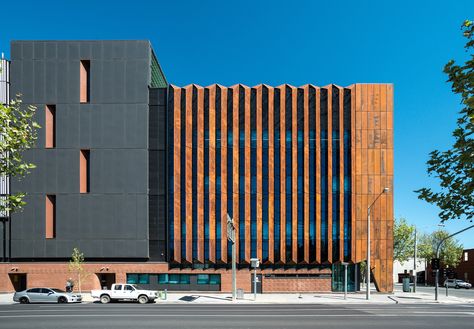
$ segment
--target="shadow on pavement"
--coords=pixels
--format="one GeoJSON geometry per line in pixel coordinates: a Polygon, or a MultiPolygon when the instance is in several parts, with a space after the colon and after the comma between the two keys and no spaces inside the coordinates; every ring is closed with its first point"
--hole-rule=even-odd
{"type": "Polygon", "coordinates": [[[229,301],[231,300],[231,297],[222,297],[224,298],[212,296],[193,295],[192,295],[187,295],[189,296],[184,296],[178,299],[181,301],[192,302],[198,299],[199,298],[203,298],[220,300],[229,301]]]}

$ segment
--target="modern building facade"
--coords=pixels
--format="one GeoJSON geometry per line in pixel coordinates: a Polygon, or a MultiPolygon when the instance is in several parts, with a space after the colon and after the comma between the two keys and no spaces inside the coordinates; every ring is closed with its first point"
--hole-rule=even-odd
{"type": "Polygon", "coordinates": [[[260,85],[253,87],[241,85],[225,87],[219,85],[178,87],[168,84],[148,41],[12,41],[10,75],[12,94],[22,92],[23,103],[37,106],[37,121],[42,126],[36,147],[24,155],[38,166],[25,180],[12,182],[12,191],[28,192],[26,210],[11,216],[7,247],[8,261],[0,266],[0,290],[7,291],[37,285],[62,286],[69,276],[66,262],[76,246],[86,255],[86,269],[91,274],[84,289],[126,281],[160,289],[230,291],[230,245],[227,241],[226,220],[228,213],[234,220],[237,231],[238,286],[251,291],[250,258],[260,258],[258,291],[326,291],[342,289],[342,262],[349,262],[351,288],[355,289],[360,277],[357,264],[366,259],[367,233],[367,208],[386,186],[391,190],[376,201],[371,214],[372,270],[379,291],[392,291],[393,163],[393,87],[389,84],[355,84],[347,87],[306,85],[301,87],[260,85]]]}

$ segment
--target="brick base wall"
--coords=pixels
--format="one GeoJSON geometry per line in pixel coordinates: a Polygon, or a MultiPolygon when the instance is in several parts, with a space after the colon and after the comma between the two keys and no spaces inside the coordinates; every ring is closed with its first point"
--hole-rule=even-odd
{"type": "Polygon", "coordinates": [[[267,278],[264,277],[262,280],[262,292],[266,293],[271,292],[331,292],[331,277],[325,278],[271,278],[273,277],[267,278]]]}
{"type": "MultiPolygon", "coordinates": [[[[85,263],[84,268],[87,275],[81,279],[81,291],[88,291],[101,288],[99,278],[100,274],[115,274],[115,282],[126,282],[126,273],[154,273],[211,274],[221,274],[221,292],[229,293],[232,289],[232,277],[231,270],[221,269],[217,270],[209,269],[205,270],[201,269],[169,269],[168,263],[85,263]]],[[[26,274],[26,282],[27,288],[36,287],[51,287],[65,289],[66,279],[71,278],[76,282],[75,290],[79,290],[77,277],[68,270],[68,263],[8,263],[0,265],[0,292],[11,292],[15,290],[13,282],[16,274],[26,274]]],[[[256,273],[262,276],[262,292],[326,292],[331,291],[331,278],[326,276],[320,278],[302,277],[298,278],[280,277],[268,277],[264,274],[283,274],[287,275],[298,274],[331,274],[330,269],[317,269],[293,271],[289,270],[278,269],[276,270],[260,270],[256,273]]],[[[237,288],[243,289],[245,293],[251,293],[252,278],[253,272],[248,269],[237,270],[237,288]]]]}

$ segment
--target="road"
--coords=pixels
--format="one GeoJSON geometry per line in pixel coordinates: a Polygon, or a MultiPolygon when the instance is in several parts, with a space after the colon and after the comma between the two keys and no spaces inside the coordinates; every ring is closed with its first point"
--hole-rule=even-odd
{"type": "Polygon", "coordinates": [[[471,329],[474,318],[474,304],[460,305],[421,304],[347,305],[320,305],[316,304],[284,305],[280,304],[264,305],[218,305],[200,304],[190,305],[174,304],[162,305],[152,304],[148,305],[128,304],[83,304],[69,305],[45,304],[27,305],[15,304],[13,305],[0,305],[0,328],[15,328],[20,329],[29,328],[42,329],[71,328],[102,328],[106,329],[117,328],[191,328],[198,329],[217,328],[222,329],[247,328],[373,328],[395,329],[404,328],[442,328],[471,329]]]}
{"type": "MultiPolygon", "coordinates": [[[[459,289],[449,288],[448,292],[449,296],[454,296],[454,297],[474,299],[474,288],[470,289],[459,289]]],[[[422,285],[417,285],[417,292],[421,292],[432,293],[434,297],[434,292],[435,288],[433,287],[426,287],[422,285]]],[[[440,297],[441,295],[445,296],[446,292],[446,288],[444,287],[439,287],[439,293],[440,297]]]]}

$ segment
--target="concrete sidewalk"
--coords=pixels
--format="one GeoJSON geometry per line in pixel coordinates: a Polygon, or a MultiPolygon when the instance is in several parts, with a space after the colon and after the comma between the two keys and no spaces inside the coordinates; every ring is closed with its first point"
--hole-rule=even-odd
{"type": "MultiPolygon", "coordinates": [[[[347,294],[347,298],[345,301],[343,293],[308,293],[300,294],[296,293],[288,294],[257,294],[257,299],[255,302],[252,294],[246,293],[243,299],[238,299],[235,304],[342,304],[431,304],[435,303],[450,304],[463,304],[474,303],[474,299],[462,298],[451,296],[447,297],[440,294],[438,302],[434,302],[434,294],[425,292],[407,293],[400,291],[395,287],[396,291],[391,294],[382,294],[374,291],[371,295],[371,300],[367,301],[365,293],[361,292],[347,294]]],[[[156,304],[223,304],[232,305],[231,294],[225,293],[176,292],[166,294],[168,299],[164,300],[160,299],[156,300],[156,304]]],[[[12,293],[0,294],[0,304],[13,304],[12,293]]],[[[83,293],[83,303],[89,303],[94,301],[91,297],[89,293],[83,293]]]]}

